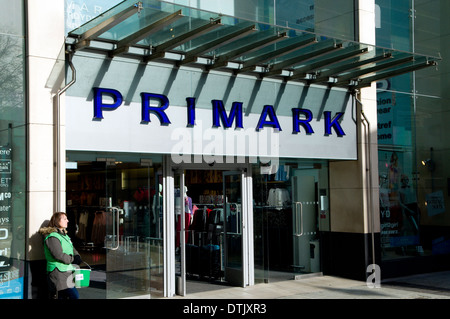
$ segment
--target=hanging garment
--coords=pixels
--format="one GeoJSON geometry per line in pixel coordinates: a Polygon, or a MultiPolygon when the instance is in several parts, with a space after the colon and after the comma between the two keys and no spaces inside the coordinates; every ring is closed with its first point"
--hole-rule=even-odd
{"type": "Polygon", "coordinates": [[[277,181],[288,181],[289,179],[289,175],[290,167],[286,165],[280,165],[278,168],[274,178],[276,182],[277,181]]]}
{"type": "MultiPolygon", "coordinates": [[[[187,243],[189,238],[189,230],[191,222],[191,215],[189,212],[185,212],[185,243],[187,243]]],[[[177,216],[176,235],[176,247],[179,247],[180,245],[180,238],[181,226],[181,222],[180,215],[177,216]]]]}
{"type": "Polygon", "coordinates": [[[87,229],[88,225],[89,213],[86,211],[85,211],[81,213],[80,214],[78,222],[79,228],[78,227],[77,238],[78,238],[85,242],[87,241],[87,229]]]}
{"type": "Polygon", "coordinates": [[[95,212],[95,216],[92,229],[91,239],[93,243],[97,246],[104,245],[104,242],[106,234],[106,212],[100,211],[95,212]]]}

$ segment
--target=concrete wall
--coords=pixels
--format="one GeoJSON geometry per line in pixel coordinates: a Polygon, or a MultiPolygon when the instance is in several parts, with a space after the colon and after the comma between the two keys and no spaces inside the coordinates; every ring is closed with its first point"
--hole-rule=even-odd
{"type": "MultiPolygon", "coordinates": [[[[55,210],[54,203],[54,130],[54,95],[64,78],[61,74],[64,70],[64,64],[62,60],[64,56],[64,1],[58,0],[28,0],[26,9],[28,21],[27,28],[27,54],[26,58],[28,66],[27,82],[28,88],[28,121],[27,125],[28,135],[28,192],[28,232],[29,236],[27,260],[43,259],[42,238],[37,233],[43,222],[49,219],[55,210]]],[[[63,164],[61,178],[65,179],[65,168],[63,164]]],[[[65,180],[61,184],[65,191],[65,180]]],[[[64,151],[64,140],[62,140],[62,148],[64,151]]],[[[60,117],[64,120],[64,113],[60,117]]]]}
{"type": "MultiPolygon", "coordinates": [[[[358,136],[358,161],[331,161],[329,167],[330,207],[330,231],[322,233],[323,272],[328,275],[335,275],[358,280],[365,280],[368,275],[366,271],[368,265],[378,262],[380,258],[379,249],[380,228],[378,190],[377,120],[376,90],[374,85],[357,92],[355,101],[358,136]],[[369,124],[362,120],[362,111],[369,124]]],[[[363,43],[375,44],[375,8],[374,1],[360,0],[357,15],[359,19],[359,41],[363,43]]]]}
{"type": "MultiPolygon", "coordinates": [[[[335,232],[368,233],[372,230],[370,226],[372,212],[379,216],[378,203],[377,130],[376,95],[375,84],[371,87],[363,89],[357,97],[361,103],[356,103],[358,113],[357,117],[358,123],[358,161],[330,162],[330,208],[331,230],[335,232]],[[371,141],[369,162],[367,158],[369,154],[368,149],[368,127],[361,124],[361,109],[370,124],[371,141]],[[370,168],[371,174],[371,187],[369,187],[369,177],[367,173],[370,168]],[[369,196],[369,188],[372,195],[372,201],[369,196]]],[[[359,41],[363,43],[375,44],[375,7],[373,1],[360,1],[358,10],[360,35],[359,41]]],[[[375,231],[379,232],[379,218],[376,218],[375,231]]]]}

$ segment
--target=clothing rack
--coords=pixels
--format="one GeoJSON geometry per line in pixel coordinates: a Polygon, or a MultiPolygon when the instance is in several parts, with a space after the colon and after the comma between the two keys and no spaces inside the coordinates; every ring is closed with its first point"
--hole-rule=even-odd
{"type": "Polygon", "coordinates": [[[69,231],[73,233],[72,236],[85,247],[91,248],[104,246],[104,242],[106,234],[106,210],[101,206],[79,206],[68,209],[69,220],[73,222],[69,231]]]}
{"type": "Polygon", "coordinates": [[[201,277],[215,278],[218,279],[223,277],[223,270],[222,259],[224,218],[223,205],[209,204],[193,204],[193,219],[188,231],[189,234],[186,246],[186,271],[188,275],[197,275],[201,277]]]}

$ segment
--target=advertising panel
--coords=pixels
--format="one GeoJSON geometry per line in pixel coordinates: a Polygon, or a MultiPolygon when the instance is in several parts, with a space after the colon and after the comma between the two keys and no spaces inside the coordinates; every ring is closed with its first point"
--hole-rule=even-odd
{"type": "Polygon", "coordinates": [[[13,267],[12,256],[12,250],[14,230],[13,229],[12,202],[13,198],[12,185],[12,149],[8,146],[1,146],[0,149],[0,299],[6,298],[9,299],[22,298],[23,277],[20,276],[20,270],[13,267]]]}

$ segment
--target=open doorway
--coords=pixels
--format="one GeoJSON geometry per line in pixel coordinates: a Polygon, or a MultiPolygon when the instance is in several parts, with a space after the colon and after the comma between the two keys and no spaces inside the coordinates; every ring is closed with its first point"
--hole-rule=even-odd
{"type": "Polygon", "coordinates": [[[217,288],[211,285],[222,285],[245,286],[244,251],[243,239],[246,235],[243,230],[243,218],[247,201],[243,196],[245,185],[245,172],[214,169],[190,169],[178,171],[175,177],[175,222],[176,226],[175,251],[177,293],[183,295],[199,291],[204,291],[217,288]],[[184,219],[180,218],[184,211],[184,219]]]}

